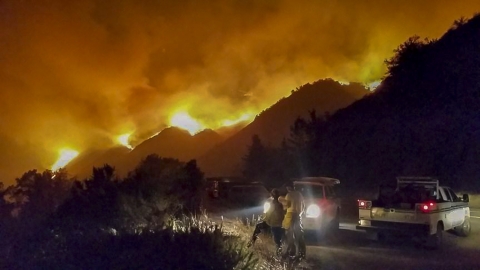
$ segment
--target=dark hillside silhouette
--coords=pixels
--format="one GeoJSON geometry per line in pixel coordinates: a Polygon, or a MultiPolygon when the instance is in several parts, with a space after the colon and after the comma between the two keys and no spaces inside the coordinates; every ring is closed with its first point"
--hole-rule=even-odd
{"type": "Polygon", "coordinates": [[[123,177],[130,171],[134,169],[139,162],[150,154],[156,154],[163,157],[168,157],[186,161],[196,158],[223,140],[221,136],[214,131],[207,129],[193,136],[186,131],[175,127],[170,127],[165,129],[158,134],[138,145],[131,151],[125,147],[117,147],[106,150],[96,151],[82,155],[67,166],[68,171],[72,174],[82,178],[91,176],[92,167],[99,167],[105,164],[110,164],[115,167],[117,174],[123,177]]]}
{"type": "Polygon", "coordinates": [[[156,154],[163,157],[168,157],[178,159],[182,161],[187,161],[195,158],[201,155],[214,146],[222,141],[222,137],[214,131],[209,129],[204,130],[193,136],[192,136],[186,131],[175,127],[171,127],[165,129],[157,135],[143,142],[127,155],[124,160],[120,163],[119,172],[121,175],[133,169],[136,164],[142,159],[151,154],[156,154]]]}
{"type": "Polygon", "coordinates": [[[400,175],[431,175],[439,177],[444,184],[459,187],[480,188],[480,89],[480,16],[476,15],[469,21],[459,20],[438,40],[422,40],[418,37],[412,37],[397,48],[394,57],[386,61],[388,72],[384,80],[374,93],[333,114],[326,126],[320,133],[314,151],[317,157],[315,164],[309,171],[313,174],[326,174],[346,180],[347,185],[366,186],[385,181],[394,181],[394,177],[400,175]]]}
{"type": "Polygon", "coordinates": [[[238,132],[242,129],[249,124],[249,121],[242,121],[238,123],[230,126],[224,126],[217,129],[215,129],[215,132],[219,134],[225,140],[232,136],[238,132]]]}
{"type": "Polygon", "coordinates": [[[101,167],[105,164],[112,164],[117,165],[131,150],[123,146],[119,146],[108,149],[97,150],[93,150],[88,152],[82,153],[76,158],[66,166],[67,170],[72,174],[76,175],[80,179],[86,178],[92,176],[92,167],[101,167]]]}
{"type": "Polygon", "coordinates": [[[283,139],[288,137],[290,133],[290,125],[294,122],[297,117],[308,115],[308,110],[314,109],[320,112],[333,112],[348,105],[369,93],[369,92],[363,85],[355,83],[348,85],[343,85],[330,79],[327,79],[304,85],[292,91],[290,96],[282,99],[257,116],[254,121],[239,132],[209,151],[198,159],[199,165],[207,176],[232,175],[242,175],[242,158],[246,153],[249,145],[251,144],[252,136],[257,134],[266,147],[279,147],[283,139]]]}

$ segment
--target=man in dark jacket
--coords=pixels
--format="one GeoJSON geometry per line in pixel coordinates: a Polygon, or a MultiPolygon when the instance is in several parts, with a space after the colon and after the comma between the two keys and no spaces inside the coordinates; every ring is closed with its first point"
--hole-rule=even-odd
{"type": "Polygon", "coordinates": [[[261,231],[270,228],[277,248],[277,254],[281,254],[281,244],[284,233],[282,226],[282,222],[284,217],[284,213],[283,206],[278,200],[279,196],[279,192],[276,188],[271,191],[272,200],[269,203],[268,201],[266,207],[265,215],[262,221],[256,225],[252,238],[248,245],[249,246],[253,245],[257,239],[261,231]]]}

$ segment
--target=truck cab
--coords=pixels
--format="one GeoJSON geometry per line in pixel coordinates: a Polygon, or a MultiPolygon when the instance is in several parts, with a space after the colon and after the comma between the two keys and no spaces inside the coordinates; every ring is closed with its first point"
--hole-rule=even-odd
{"type": "Polygon", "coordinates": [[[358,200],[359,212],[359,223],[356,229],[365,230],[369,233],[375,233],[379,236],[392,233],[405,235],[419,236],[423,238],[428,247],[439,248],[442,244],[443,232],[447,230],[452,230],[461,236],[468,236],[470,232],[470,210],[468,204],[469,199],[467,193],[459,198],[451,188],[444,186],[440,186],[437,179],[430,177],[397,177],[397,187],[391,191],[380,190],[379,197],[375,200],[358,200]]]}

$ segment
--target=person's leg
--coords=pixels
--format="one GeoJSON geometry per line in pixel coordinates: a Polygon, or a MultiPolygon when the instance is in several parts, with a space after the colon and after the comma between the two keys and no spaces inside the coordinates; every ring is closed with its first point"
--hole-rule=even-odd
{"type": "Polygon", "coordinates": [[[283,227],[285,234],[285,240],[287,248],[286,249],[286,256],[290,256],[295,254],[295,243],[293,225],[292,220],[293,216],[291,212],[287,212],[285,216],[282,224],[283,224],[282,228],[283,227]]]}
{"type": "Polygon", "coordinates": [[[302,221],[301,217],[298,217],[296,224],[296,235],[298,243],[299,254],[304,258],[306,254],[306,245],[304,237],[304,233],[303,228],[302,221]]]}
{"type": "Polygon", "coordinates": [[[261,221],[263,222],[259,222],[255,227],[250,243],[247,245],[249,246],[253,245],[257,239],[259,234],[262,232],[260,231],[267,229],[269,227],[266,223],[265,221],[261,221]]]}
{"type": "Polygon", "coordinates": [[[286,255],[290,256],[294,256],[296,252],[296,249],[295,240],[293,226],[290,227],[290,228],[286,230],[286,242],[287,246],[286,255]]]}
{"type": "Polygon", "coordinates": [[[282,251],[282,239],[284,232],[282,228],[283,227],[271,227],[271,229],[276,247],[276,255],[279,256],[281,255],[282,251]]]}
{"type": "Polygon", "coordinates": [[[282,228],[280,227],[271,227],[272,232],[275,244],[278,249],[281,245],[282,235],[282,228]]]}
{"type": "Polygon", "coordinates": [[[293,243],[295,247],[296,252],[292,255],[297,255],[297,252],[301,251],[300,250],[300,249],[298,241],[299,237],[298,222],[298,216],[297,214],[293,214],[292,219],[291,229],[293,237],[293,243]]]}

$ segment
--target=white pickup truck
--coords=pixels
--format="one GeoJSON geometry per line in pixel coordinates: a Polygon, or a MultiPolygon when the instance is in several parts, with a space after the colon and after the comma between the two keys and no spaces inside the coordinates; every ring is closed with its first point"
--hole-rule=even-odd
{"type": "Polygon", "coordinates": [[[468,194],[464,194],[460,199],[449,187],[439,186],[439,180],[428,177],[397,177],[397,185],[395,189],[381,189],[377,200],[358,200],[359,212],[359,223],[356,229],[365,230],[368,232],[377,234],[380,239],[387,234],[398,234],[416,236],[420,237],[425,240],[425,244],[429,247],[436,248],[440,248],[443,241],[443,231],[452,230],[461,236],[468,236],[471,230],[470,223],[470,210],[468,205],[469,199],[468,194]]]}

